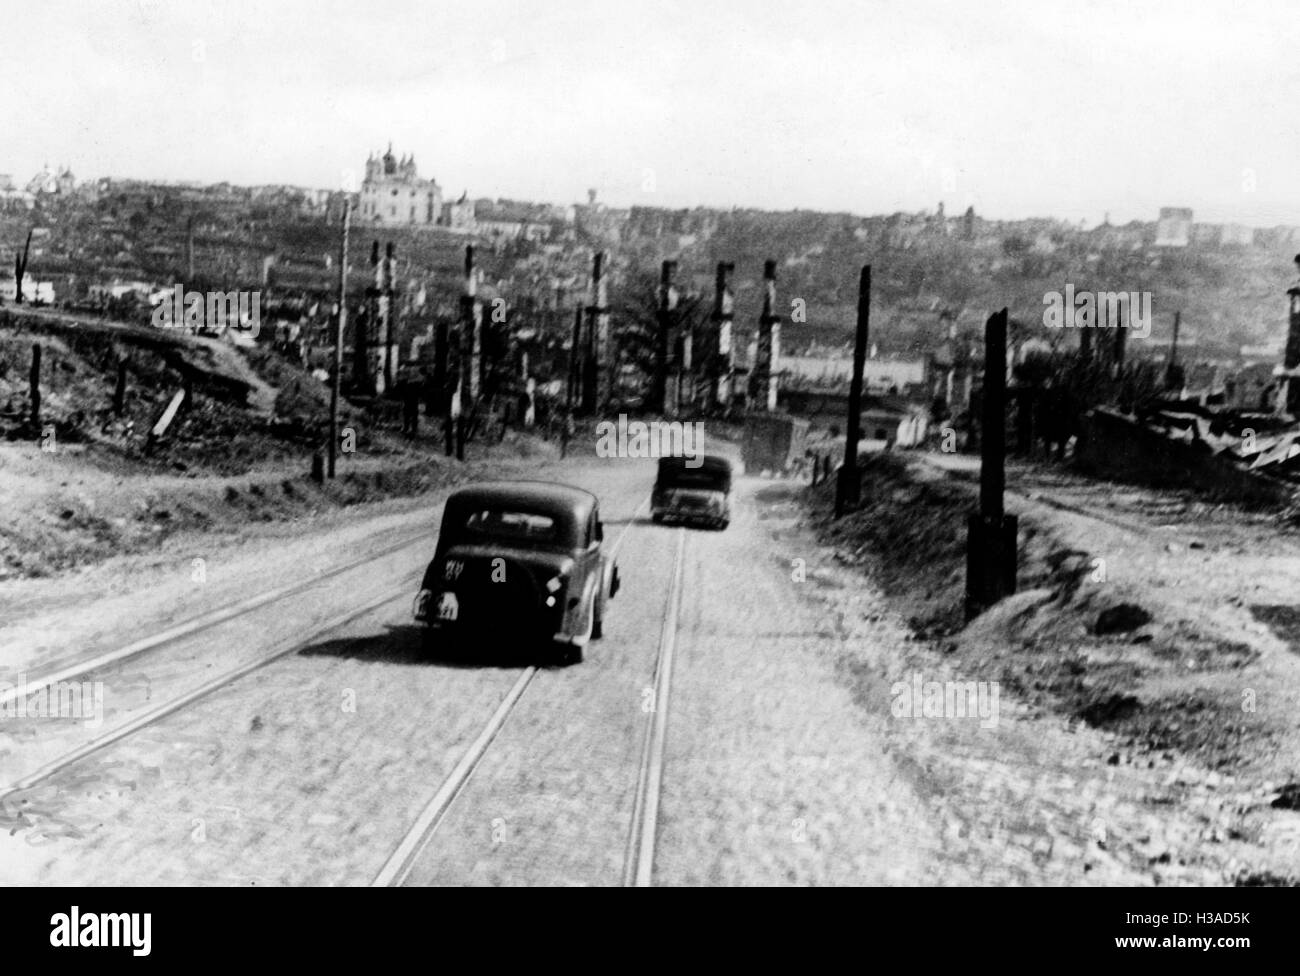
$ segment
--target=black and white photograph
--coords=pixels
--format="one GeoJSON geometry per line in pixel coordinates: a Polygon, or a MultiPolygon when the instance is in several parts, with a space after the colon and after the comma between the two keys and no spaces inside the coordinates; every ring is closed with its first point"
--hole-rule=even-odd
{"type": "Polygon", "coordinates": [[[23,941],[144,958],[163,918],[113,907],[115,890],[162,912],[173,896],[252,906],[233,890],[337,888],[588,887],[791,888],[967,889],[954,903],[975,914],[1003,889],[1045,888],[1038,910],[1107,889],[1106,910],[1079,930],[1111,957],[1251,959],[1251,919],[1232,892],[1300,885],[1300,21],[1285,0],[998,0],[482,0],[460,4],[414,0],[0,0],[0,885],[57,905],[23,941]],[[1207,889],[1218,895],[1155,900],[1156,889],[1207,889]]]}

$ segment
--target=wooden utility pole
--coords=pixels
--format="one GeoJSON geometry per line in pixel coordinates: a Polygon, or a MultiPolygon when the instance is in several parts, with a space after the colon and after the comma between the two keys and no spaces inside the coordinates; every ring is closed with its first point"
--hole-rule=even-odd
{"type": "Polygon", "coordinates": [[[574,321],[569,359],[568,392],[566,405],[570,411],[576,410],[583,400],[582,387],[584,364],[583,337],[582,339],[584,314],[582,307],[577,305],[574,310],[574,321]]]}
{"type": "Polygon", "coordinates": [[[985,372],[982,390],[982,448],[980,479],[980,513],[991,518],[1000,518],[1004,513],[1003,500],[1005,485],[1005,430],[1007,310],[1003,309],[989,318],[986,323],[985,342],[985,372]]]}
{"type": "Polygon", "coordinates": [[[22,305],[24,298],[23,281],[27,270],[33,231],[29,229],[24,248],[21,253],[15,255],[15,271],[16,287],[15,304],[22,305]]]}
{"type": "Polygon", "coordinates": [[[33,343],[29,380],[30,421],[32,428],[39,433],[40,429],[41,400],[40,381],[42,354],[42,346],[38,343],[33,343]]]}
{"type": "Polygon", "coordinates": [[[395,381],[392,353],[396,329],[394,322],[396,316],[394,283],[396,271],[395,246],[391,241],[386,243],[385,257],[381,265],[380,286],[381,293],[379,298],[381,319],[380,333],[383,343],[382,374],[385,394],[391,397],[395,381]]]}
{"type": "Polygon", "coordinates": [[[449,323],[439,315],[434,327],[434,360],[432,374],[429,381],[428,401],[426,409],[427,415],[441,411],[445,424],[450,411],[448,399],[449,323]]]}
{"type": "Polygon", "coordinates": [[[350,212],[350,199],[345,199],[342,220],[342,233],[340,247],[338,283],[337,312],[335,318],[332,356],[329,437],[327,461],[327,477],[333,479],[336,474],[336,459],[339,437],[338,427],[341,375],[343,356],[343,338],[347,317],[347,271],[349,247],[350,212]]]}
{"type": "Polygon", "coordinates": [[[781,315],[776,314],[776,261],[766,260],[764,270],[764,285],[763,306],[760,318],[752,373],[750,379],[749,399],[751,408],[768,412],[775,411],[777,406],[777,372],[779,368],[781,315]]]}
{"type": "Polygon", "coordinates": [[[694,364],[694,327],[692,318],[686,322],[680,330],[676,343],[675,356],[677,363],[675,387],[675,408],[678,412],[685,406],[694,406],[695,399],[694,364]]]}
{"type": "Polygon", "coordinates": [[[582,413],[591,415],[607,406],[612,395],[613,366],[610,350],[609,323],[604,270],[605,254],[599,251],[593,255],[593,265],[591,289],[591,303],[588,307],[587,349],[584,362],[582,400],[582,413]]]}
{"type": "Polygon", "coordinates": [[[1181,310],[1175,312],[1171,346],[1166,370],[1165,383],[1166,388],[1172,388],[1177,382],[1177,349],[1180,331],[1181,310]]]}
{"type": "MultiPolygon", "coordinates": [[[[373,376],[370,349],[370,337],[377,317],[376,290],[373,283],[365,289],[365,298],[362,310],[354,324],[353,361],[353,388],[355,393],[362,395],[374,393],[373,376]]],[[[379,261],[379,242],[373,240],[370,257],[370,264],[373,272],[379,261]]]]}
{"type": "Polygon", "coordinates": [[[462,407],[468,407],[479,395],[482,376],[482,308],[477,296],[477,271],[475,261],[475,250],[473,245],[466,245],[464,289],[462,297],[462,310],[464,354],[464,365],[461,386],[466,401],[462,402],[462,407]]]}
{"type": "Polygon", "coordinates": [[[464,292],[461,299],[462,327],[457,396],[456,439],[456,457],[463,461],[468,422],[472,408],[478,397],[481,374],[482,339],[481,332],[481,306],[477,297],[477,274],[474,258],[474,245],[466,245],[464,292]]]}
{"type": "Polygon", "coordinates": [[[860,438],[863,374],[869,337],[869,323],[871,280],[871,265],[866,265],[861,269],[853,369],[851,380],[846,436],[845,459],[837,480],[835,513],[836,517],[842,516],[848,508],[856,506],[860,500],[860,482],[858,470],[858,442],[860,438]]]}
{"type": "MultiPolygon", "coordinates": [[[[1282,374],[1280,378],[1276,412],[1300,415],[1300,276],[1295,283],[1287,292],[1289,307],[1289,327],[1283,355],[1282,374]]],[[[1295,259],[1298,274],[1300,274],[1300,254],[1295,259]]]]}
{"type": "Polygon", "coordinates": [[[1127,324],[1132,322],[1133,309],[1128,308],[1128,319],[1126,324],[1124,313],[1125,309],[1125,303],[1120,301],[1117,312],[1118,320],[1116,324],[1112,347],[1112,363],[1117,377],[1124,367],[1127,333],[1127,324]]]}
{"type": "Polygon", "coordinates": [[[670,260],[662,261],[656,321],[654,372],[650,398],[652,411],[664,412],[668,406],[668,376],[670,343],[677,315],[677,308],[679,297],[674,281],[678,263],[670,260]]]}
{"type": "Polygon", "coordinates": [[[1000,600],[1016,591],[1018,519],[1004,512],[1005,462],[1006,344],[1008,312],[1005,308],[987,319],[985,335],[985,372],[981,398],[982,408],[980,491],[979,510],[968,517],[968,536],[965,617],[970,620],[1000,600]]]}
{"type": "Polygon", "coordinates": [[[716,404],[726,407],[731,404],[734,367],[732,329],[734,314],[734,301],[729,279],[736,266],[731,262],[718,262],[716,267],[714,307],[711,316],[713,331],[708,352],[708,368],[710,393],[716,404]]]}
{"type": "Polygon", "coordinates": [[[113,399],[113,411],[115,416],[121,417],[124,411],[126,386],[127,362],[127,357],[119,353],[116,365],[116,378],[113,399]]]}
{"type": "Polygon", "coordinates": [[[460,337],[458,328],[448,322],[440,320],[437,334],[441,347],[441,353],[436,349],[435,371],[442,364],[441,383],[438,387],[438,393],[443,411],[445,456],[450,457],[455,455],[456,433],[456,420],[459,408],[458,396],[459,356],[460,337]]]}

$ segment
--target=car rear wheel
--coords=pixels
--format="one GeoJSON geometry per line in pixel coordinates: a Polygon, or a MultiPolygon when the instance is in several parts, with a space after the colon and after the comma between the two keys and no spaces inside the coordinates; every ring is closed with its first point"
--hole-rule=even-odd
{"type": "Polygon", "coordinates": [[[451,630],[441,628],[426,627],[422,637],[423,649],[425,657],[432,660],[450,663],[459,662],[466,657],[465,649],[459,634],[451,630]]]}
{"type": "Polygon", "coordinates": [[[586,644],[595,636],[596,620],[596,599],[594,594],[589,602],[583,631],[573,636],[567,644],[563,645],[560,656],[563,664],[568,665],[580,664],[584,661],[586,644]]]}
{"type": "Polygon", "coordinates": [[[441,642],[435,632],[434,628],[427,626],[421,627],[420,641],[421,649],[425,657],[437,657],[444,649],[441,642]]]}

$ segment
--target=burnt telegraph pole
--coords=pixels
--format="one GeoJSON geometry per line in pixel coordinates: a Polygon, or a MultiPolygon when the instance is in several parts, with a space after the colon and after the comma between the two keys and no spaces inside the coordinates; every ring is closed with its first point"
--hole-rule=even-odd
{"type": "Polygon", "coordinates": [[[347,270],[349,245],[350,199],[345,198],[342,220],[342,232],[340,248],[337,311],[335,318],[332,354],[329,435],[327,462],[327,477],[334,479],[336,472],[336,459],[339,439],[338,418],[343,350],[343,337],[347,316],[347,270]]]}
{"type": "Polygon", "coordinates": [[[651,408],[663,413],[668,407],[668,377],[671,339],[674,331],[679,297],[674,281],[677,268],[677,261],[666,260],[662,262],[660,284],[658,289],[657,328],[655,339],[655,354],[653,383],[651,391],[651,408]]]}
{"type": "Polygon", "coordinates": [[[781,315],[776,314],[776,261],[765,260],[763,306],[759,322],[753,369],[750,379],[749,400],[752,407],[760,411],[772,412],[776,410],[778,389],[777,372],[779,368],[781,315]]]}
{"type": "Polygon", "coordinates": [[[582,385],[585,356],[583,346],[583,328],[584,312],[580,305],[575,307],[568,367],[566,408],[572,413],[582,404],[582,385]]]}
{"type": "Polygon", "coordinates": [[[394,282],[396,274],[395,246],[390,240],[385,246],[385,256],[380,265],[380,277],[377,285],[379,292],[380,325],[379,329],[383,344],[382,359],[382,380],[383,392],[391,397],[394,384],[394,373],[393,352],[395,327],[394,320],[396,315],[394,282]]]}
{"type": "Polygon", "coordinates": [[[461,299],[462,328],[457,393],[454,399],[456,419],[456,455],[459,460],[464,460],[464,448],[467,432],[468,418],[479,393],[482,346],[481,324],[482,308],[477,296],[477,272],[474,260],[474,245],[466,245],[464,292],[461,299]]]}
{"type": "Polygon", "coordinates": [[[604,271],[605,253],[599,251],[594,254],[591,290],[591,303],[586,310],[588,316],[587,341],[582,380],[582,413],[591,415],[607,406],[612,395],[613,365],[611,358],[606,282],[604,271]]]}
{"type": "Polygon", "coordinates": [[[1177,310],[1174,317],[1172,339],[1165,374],[1165,388],[1170,389],[1183,385],[1177,381],[1181,371],[1178,366],[1177,355],[1181,321],[1181,310],[1177,310]]]}
{"type": "Polygon", "coordinates": [[[1289,308],[1289,325],[1282,366],[1275,374],[1279,380],[1279,394],[1277,402],[1277,412],[1300,416],[1300,253],[1294,258],[1298,277],[1287,293],[1289,308]]]}
{"type": "Polygon", "coordinates": [[[967,571],[965,617],[970,620],[1016,590],[1018,518],[1004,512],[1005,459],[1006,345],[1008,312],[1005,308],[987,319],[985,333],[985,373],[982,394],[982,424],[979,510],[968,517],[967,571]]]}
{"type": "Polygon", "coordinates": [[[836,488],[835,516],[840,518],[848,508],[858,505],[860,499],[860,482],[858,470],[858,443],[860,438],[863,376],[868,341],[871,283],[871,265],[866,265],[861,269],[853,368],[851,379],[846,435],[845,458],[839,473],[836,488]]]}
{"type": "MultiPolygon", "coordinates": [[[[354,325],[352,382],[354,391],[360,395],[373,394],[375,390],[372,355],[370,345],[378,314],[378,289],[373,281],[365,290],[365,302],[357,321],[354,325]]],[[[370,259],[372,274],[377,282],[379,271],[379,243],[376,239],[372,244],[370,259]]]]}
{"type": "Polygon", "coordinates": [[[709,393],[715,404],[725,407],[731,403],[734,366],[732,331],[734,316],[734,298],[730,283],[735,267],[733,262],[718,262],[716,267],[714,307],[711,316],[713,327],[707,355],[708,367],[709,393]]]}

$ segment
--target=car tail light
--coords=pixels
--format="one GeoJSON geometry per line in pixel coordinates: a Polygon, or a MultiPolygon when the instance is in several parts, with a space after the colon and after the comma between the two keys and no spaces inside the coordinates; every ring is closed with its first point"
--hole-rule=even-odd
{"type": "Polygon", "coordinates": [[[556,606],[559,595],[563,588],[564,582],[562,576],[556,575],[547,581],[545,585],[547,593],[545,604],[548,608],[556,606]]]}
{"type": "Polygon", "coordinates": [[[413,617],[418,621],[424,621],[427,616],[428,603],[432,595],[431,591],[427,589],[421,589],[415,599],[413,606],[413,617]]]}

